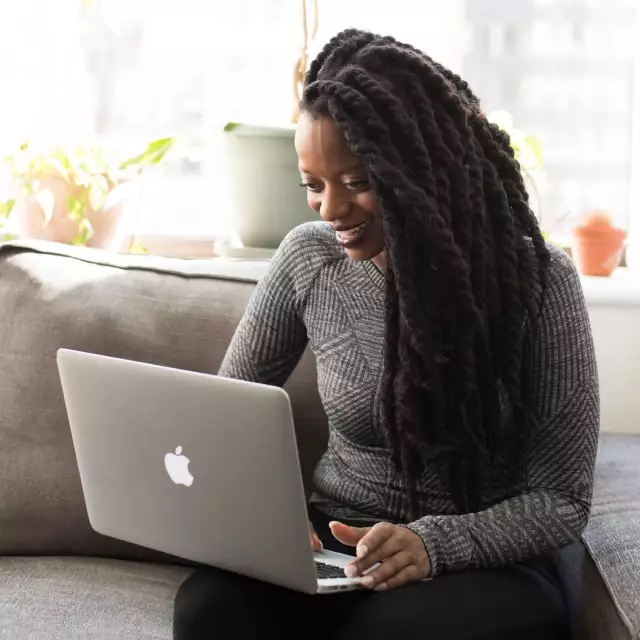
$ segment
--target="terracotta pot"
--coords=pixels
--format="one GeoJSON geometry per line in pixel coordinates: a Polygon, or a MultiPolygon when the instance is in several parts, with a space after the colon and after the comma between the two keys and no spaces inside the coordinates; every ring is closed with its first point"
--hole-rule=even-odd
{"type": "Polygon", "coordinates": [[[572,256],[581,274],[591,276],[610,276],[620,264],[623,252],[626,235],[626,231],[610,226],[595,225],[591,226],[576,227],[573,231],[572,256]]]}
{"type": "MultiPolygon", "coordinates": [[[[20,238],[38,239],[67,244],[71,244],[79,233],[79,223],[68,217],[67,198],[73,194],[73,188],[61,177],[53,175],[45,177],[40,180],[38,193],[17,202],[7,224],[14,235],[20,238]],[[45,198],[53,199],[52,217],[47,222],[41,198],[43,193],[45,198]]],[[[118,185],[113,185],[102,207],[96,212],[88,204],[85,215],[93,227],[94,233],[86,242],[86,246],[114,251],[126,251],[127,226],[135,212],[135,208],[139,203],[139,185],[137,180],[130,176],[123,176],[118,185]]]]}

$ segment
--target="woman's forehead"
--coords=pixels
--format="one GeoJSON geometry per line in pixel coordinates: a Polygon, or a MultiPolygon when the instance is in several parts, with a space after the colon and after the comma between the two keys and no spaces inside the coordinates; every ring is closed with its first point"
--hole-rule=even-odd
{"type": "Polygon", "coordinates": [[[299,120],[295,137],[295,146],[300,162],[301,169],[311,172],[325,170],[330,166],[334,170],[340,170],[360,164],[357,158],[348,148],[345,140],[337,125],[329,118],[325,117],[315,118],[303,113],[299,120]]]}

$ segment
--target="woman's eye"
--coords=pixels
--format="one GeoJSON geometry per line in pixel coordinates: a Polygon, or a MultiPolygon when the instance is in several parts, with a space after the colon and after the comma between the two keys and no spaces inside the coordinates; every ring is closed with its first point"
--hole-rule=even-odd
{"type": "Polygon", "coordinates": [[[309,182],[303,182],[300,186],[305,188],[312,192],[317,193],[321,192],[323,186],[317,183],[309,182]]]}
{"type": "Polygon", "coordinates": [[[369,185],[367,180],[354,180],[356,181],[351,181],[344,184],[345,188],[356,191],[363,191],[368,189],[369,185]]]}

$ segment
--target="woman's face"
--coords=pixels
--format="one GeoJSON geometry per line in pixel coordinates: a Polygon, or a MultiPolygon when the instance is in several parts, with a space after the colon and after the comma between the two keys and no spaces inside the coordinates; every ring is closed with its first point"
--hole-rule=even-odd
{"type": "Polygon", "coordinates": [[[336,238],[351,259],[360,261],[373,259],[383,253],[384,241],[381,217],[377,203],[368,182],[366,171],[356,156],[350,152],[339,129],[329,117],[313,118],[304,113],[300,116],[295,137],[295,144],[303,183],[307,189],[308,206],[319,213],[322,220],[330,224],[336,233],[336,238]]]}

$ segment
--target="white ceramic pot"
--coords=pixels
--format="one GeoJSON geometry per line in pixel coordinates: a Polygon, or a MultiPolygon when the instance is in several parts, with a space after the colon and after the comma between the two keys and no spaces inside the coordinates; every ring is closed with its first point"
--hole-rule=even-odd
{"type": "Polygon", "coordinates": [[[223,212],[225,232],[244,248],[275,249],[290,230],[304,222],[318,219],[317,215],[307,204],[305,190],[300,187],[301,178],[298,168],[298,160],[294,145],[295,126],[273,127],[241,124],[235,126],[231,131],[221,132],[212,139],[213,152],[208,172],[217,188],[212,190],[223,212]]]}

